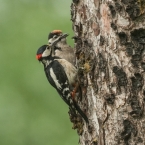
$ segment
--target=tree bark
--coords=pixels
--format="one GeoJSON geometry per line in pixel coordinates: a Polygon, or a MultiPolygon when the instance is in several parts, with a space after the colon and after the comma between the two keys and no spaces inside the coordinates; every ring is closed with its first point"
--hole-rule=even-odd
{"type": "Polygon", "coordinates": [[[79,70],[79,80],[82,93],[82,98],[78,102],[89,119],[89,124],[83,123],[83,125],[75,125],[80,136],[80,145],[145,145],[145,115],[144,111],[145,93],[145,46],[145,0],[73,0],[71,7],[71,19],[73,23],[73,28],[75,35],[75,45],[77,61],[77,66],[79,70]]]}

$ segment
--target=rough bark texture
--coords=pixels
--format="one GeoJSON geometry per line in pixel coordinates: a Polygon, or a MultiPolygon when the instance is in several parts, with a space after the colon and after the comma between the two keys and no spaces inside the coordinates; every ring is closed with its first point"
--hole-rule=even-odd
{"type": "Polygon", "coordinates": [[[75,45],[77,60],[77,65],[79,69],[79,79],[82,92],[82,100],[79,102],[89,119],[89,126],[84,121],[83,125],[78,125],[73,128],[77,128],[80,136],[80,145],[145,145],[145,115],[144,111],[145,93],[145,40],[145,0],[73,0],[71,7],[71,17],[73,24],[73,28],[75,35],[75,45]]]}

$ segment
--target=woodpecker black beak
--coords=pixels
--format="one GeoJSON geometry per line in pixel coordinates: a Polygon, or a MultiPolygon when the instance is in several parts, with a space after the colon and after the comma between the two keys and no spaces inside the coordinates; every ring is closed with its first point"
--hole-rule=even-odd
{"type": "MultiPolygon", "coordinates": [[[[59,42],[61,39],[68,37],[66,36],[69,36],[69,34],[65,33],[63,34],[57,38],[59,42]]],[[[56,39],[56,41],[57,41],[57,40],[56,39]]]]}
{"type": "Polygon", "coordinates": [[[67,38],[65,37],[69,36],[69,34],[65,33],[61,36],[60,35],[60,39],[67,38]]]}

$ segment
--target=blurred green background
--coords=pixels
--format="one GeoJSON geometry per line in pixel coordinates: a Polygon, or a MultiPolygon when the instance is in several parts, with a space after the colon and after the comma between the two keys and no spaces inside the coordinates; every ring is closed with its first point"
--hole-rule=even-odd
{"type": "Polygon", "coordinates": [[[78,137],[76,131],[72,130],[72,125],[69,120],[68,111],[68,107],[61,99],[54,89],[48,83],[43,70],[43,66],[35,59],[35,55],[38,48],[42,45],[47,43],[47,34],[54,29],[59,29],[70,34],[68,39],[68,43],[73,46],[73,42],[70,37],[73,36],[72,25],[70,18],[70,10],[71,0],[60,0],[56,1],[52,0],[43,0],[39,1],[33,0],[0,0],[0,36],[1,34],[0,45],[1,50],[0,55],[0,123],[0,145],[71,145],[78,144],[78,137]]]}

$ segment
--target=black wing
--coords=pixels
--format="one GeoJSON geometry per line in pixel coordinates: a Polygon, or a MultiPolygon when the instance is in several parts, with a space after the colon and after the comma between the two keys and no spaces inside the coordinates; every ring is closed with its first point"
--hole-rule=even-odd
{"type": "Polygon", "coordinates": [[[71,101],[70,87],[68,79],[64,70],[61,64],[56,60],[55,60],[45,68],[45,73],[48,80],[50,84],[54,87],[65,102],[70,106],[71,106],[70,100],[71,101]]]}
{"type": "Polygon", "coordinates": [[[66,103],[70,108],[72,111],[76,111],[74,110],[75,108],[84,119],[88,124],[88,119],[86,115],[85,115],[81,109],[77,104],[71,97],[71,94],[69,82],[65,72],[61,64],[56,60],[54,61],[50,64],[45,69],[46,76],[49,82],[57,91],[61,97],[66,103]]]}

